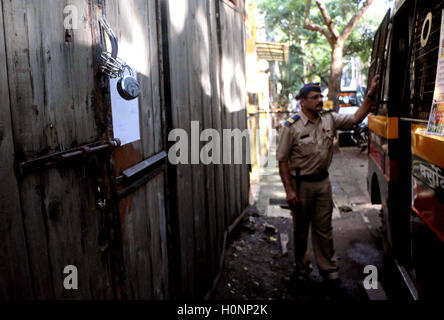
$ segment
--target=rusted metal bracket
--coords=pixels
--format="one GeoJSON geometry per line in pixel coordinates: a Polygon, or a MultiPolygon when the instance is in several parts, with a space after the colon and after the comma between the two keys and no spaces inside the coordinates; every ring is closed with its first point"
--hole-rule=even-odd
{"type": "Polygon", "coordinates": [[[151,170],[159,165],[164,163],[164,161],[168,156],[166,152],[163,151],[159,153],[123,171],[121,176],[117,177],[117,183],[120,184],[126,182],[147,171],[151,170]]]}
{"type": "Polygon", "coordinates": [[[70,160],[79,159],[85,159],[90,155],[105,151],[111,151],[116,148],[120,147],[121,143],[119,139],[114,139],[104,144],[88,145],[84,146],[74,149],[63,152],[61,152],[38,158],[28,161],[20,163],[17,166],[18,174],[23,175],[34,171],[39,170],[62,163],[70,160]]]}
{"type": "Polygon", "coordinates": [[[146,184],[156,176],[164,171],[164,166],[163,164],[159,166],[157,166],[144,175],[140,178],[129,184],[129,185],[122,189],[117,192],[118,198],[121,199],[125,197],[131,193],[136,191],[137,190],[142,186],[146,184]]]}
{"type": "Polygon", "coordinates": [[[117,192],[119,200],[124,197],[135,191],[140,187],[148,182],[159,174],[165,171],[166,161],[168,154],[164,151],[163,151],[139,163],[134,166],[127,169],[116,179],[117,184],[122,185],[122,189],[117,192]]]}

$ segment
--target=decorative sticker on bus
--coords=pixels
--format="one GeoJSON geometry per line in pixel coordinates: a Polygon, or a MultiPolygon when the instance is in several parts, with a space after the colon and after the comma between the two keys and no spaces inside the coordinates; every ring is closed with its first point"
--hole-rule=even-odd
{"type": "Polygon", "coordinates": [[[444,242],[444,169],[430,163],[418,157],[414,156],[412,165],[414,179],[412,184],[413,192],[413,209],[437,236],[444,242]]]}
{"type": "Polygon", "coordinates": [[[426,133],[431,134],[440,135],[444,135],[444,9],[442,12],[442,17],[440,33],[439,52],[438,56],[437,71],[436,75],[434,95],[433,102],[431,109],[430,116],[426,133]]]}
{"type": "Polygon", "coordinates": [[[441,103],[434,102],[431,109],[430,116],[427,129],[427,134],[444,135],[444,102],[439,102],[441,103]]]}
{"type": "Polygon", "coordinates": [[[412,166],[413,176],[420,180],[425,184],[432,189],[436,191],[440,189],[441,194],[444,190],[444,170],[438,166],[423,160],[418,157],[413,156],[413,161],[412,166]]]}

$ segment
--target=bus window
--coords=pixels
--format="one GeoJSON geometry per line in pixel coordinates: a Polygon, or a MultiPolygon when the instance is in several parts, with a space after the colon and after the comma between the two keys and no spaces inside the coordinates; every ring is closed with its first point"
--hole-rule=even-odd
{"type": "Polygon", "coordinates": [[[415,27],[414,36],[414,44],[412,56],[411,101],[411,117],[420,120],[428,120],[433,99],[439,49],[439,46],[435,45],[439,42],[441,23],[441,10],[430,11],[425,8],[419,8],[418,17],[421,17],[415,27]],[[431,26],[429,27],[430,16],[431,18],[431,26]]]}

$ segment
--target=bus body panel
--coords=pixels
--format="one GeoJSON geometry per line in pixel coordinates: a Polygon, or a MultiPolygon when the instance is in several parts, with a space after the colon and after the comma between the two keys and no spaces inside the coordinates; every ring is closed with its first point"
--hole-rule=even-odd
{"type": "Polygon", "coordinates": [[[413,210],[440,239],[444,243],[444,148],[444,136],[428,135],[425,132],[427,127],[420,125],[412,125],[412,165],[413,187],[413,210]]]}
{"type": "Polygon", "coordinates": [[[444,197],[444,136],[428,135],[425,130],[432,103],[435,84],[441,24],[444,0],[405,0],[396,9],[394,14],[386,16],[375,36],[369,75],[369,82],[376,73],[381,75],[380,88],[378,94],[378,102],[369,115],[369,160],[367,186],[373,203],[382,203],[384,232],[392,252],[397,260],[407,271],[417,288],[421,298],[433,298],[444,297],[444,197]],[[432,17],[429,25],[426,17],[432,17]]]}

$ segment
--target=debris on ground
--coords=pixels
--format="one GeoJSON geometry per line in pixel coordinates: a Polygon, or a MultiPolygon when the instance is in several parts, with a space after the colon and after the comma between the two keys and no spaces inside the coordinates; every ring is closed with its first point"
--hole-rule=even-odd
{"type": "Polygon", "coordinates": [[[317,272],[313,272],[311,284],[301,284],[296,281],[294,275],[294,261],[291,238],[293,225],[291,219],[280,217],[269,217],[261,215],[255,215],[255,207],[244,218],[240,225],[232,232],[227,249],[224,270],[212,298],[218,300],[232,299],[237,300],[293,300],[324,299],[322,287],[322,279],[317,272]],[[266,232],[275,231],[274,236],[267,234],[266,232]]]}
{"type": "Polygon", "coordinates": [[[275,226],[268,223],[264,223],[265,230],[263,231],[267,234],[271,235],[275,235],[278,231],[278,230],[275,226]]]}
{"type": "Polygon", "coordinates": [[[338,207],[339,211],[342,212],[351,212],[354,210],[349,206],[346,205],[338,207]]]}
{"type": "Polygon", "coordinates": [[[281,249],[282,255],[284,256],[288,253],[287,249],[288,239],[288,235],[285,233],[280,233],[281,249]]]}
{"type": "MultiPolygon", "coordinates": [[[[272,217],[261,215],[255,216],[255,207],[252,207],[230,236],[225,255],[224,270],[213,294],[211,299],[220,300],[296,300],[304,301],[311,300],[331,300],[332,298],[316,266],[313,266],[313,271],[305,281],[301,281],[294,272],[293,238],[293,223],[291,218],[279,217],[272,217]],[[277,230],[274,236],[267,235],[266,231],[277,230]],[[273,226],[269,230],[264,226],[273,226]]],[[[362,299],[363,294],[356,294],[359,289],[353,280],[347,280],[349,288],[353,290],[346,299],[362,299]]]]}

